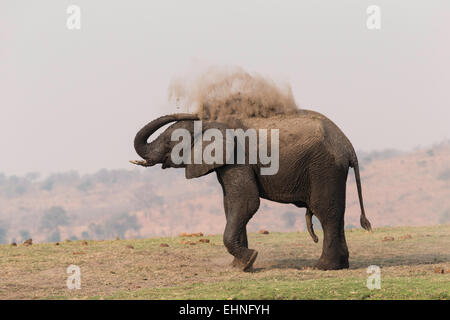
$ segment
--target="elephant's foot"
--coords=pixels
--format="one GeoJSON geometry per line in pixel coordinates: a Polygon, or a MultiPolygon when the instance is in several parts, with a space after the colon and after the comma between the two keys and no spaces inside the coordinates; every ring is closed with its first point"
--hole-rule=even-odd
{"type": "Polygon", "coordinates": [[[253,268],[253,264],[257,257],[258,253],[256,250],[250,249],[249,249],[245,255],[243,259],[239,259],[235,257],[231,265],[234,269],[235,268],[239,269],[245,272],[251,272],[253,268]]]}
{"type": "Polygon", "coordinates": [[[314,267],[315,268],[321,270],[331,270],[348,269],[349,267],[348,257],[344,257],[336,259],[329,259],[322,257],[321,257],[314,267]]]}
{"type": "Polygon", "coordinates": [[[239,268],[240,264],[240,261],[235,257],[232,262],[231,265],[231,267],[235,268],[239,268]]]}

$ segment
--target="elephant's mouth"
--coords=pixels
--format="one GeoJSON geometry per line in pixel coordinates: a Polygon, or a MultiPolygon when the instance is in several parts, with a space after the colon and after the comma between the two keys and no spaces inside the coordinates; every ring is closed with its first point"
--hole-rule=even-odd
{"type": "Polygon", "coordinates": [[[162,169],[164,169],[170,167],[169,155],[166,155],[163,160],[162,163],[162,169]]]}

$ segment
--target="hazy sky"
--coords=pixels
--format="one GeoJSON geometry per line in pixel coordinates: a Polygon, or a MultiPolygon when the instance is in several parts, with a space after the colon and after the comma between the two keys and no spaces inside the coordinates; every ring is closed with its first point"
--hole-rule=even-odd
{"type": "Polygon", "coordinates": [[[137,130],[156,116],[179,110],[167,102],[167,87],[172,77],[209,65],[238,65],[250,71],[290,82],[298,104],[324,113],[340,126],[358,150],[393,148],[407,150],[419,145],[424,146],[450,138],[450,0],[324,1],[223,1],[204,0],[175,1],[47,0],[33,1],[1,0],[0,5],[0,172],[7,174],[22,174],[32,171],[48,173],[74,169],[89,173],[101,168],[131,168],[127,160],[136,158],[132,143],[137,130]],[[370,30],[366,27],[367,7],[373,4],[381,7],[381,30],[370,30]],[[68,30],[66,9],[71,3],[81,7],[81,30],[68,30]]]}

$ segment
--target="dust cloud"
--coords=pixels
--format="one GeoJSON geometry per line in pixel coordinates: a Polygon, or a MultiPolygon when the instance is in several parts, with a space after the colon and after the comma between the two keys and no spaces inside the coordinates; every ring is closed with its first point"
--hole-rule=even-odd
{"type": "Polygon", "coordinates": [[[189,111],[193,111],[198,114],[201,119],[214,120],[229,116],[234,116],[242,118],[261,117],[268,117],[280,114],[294,113],[298,109],[289,84],[279,85],[272,80],[259,74],[249,73],[239,67],[211,67],[193,77],[180,77],[172,80],[168,88],[169,100],[185,107],[189,111]]]}

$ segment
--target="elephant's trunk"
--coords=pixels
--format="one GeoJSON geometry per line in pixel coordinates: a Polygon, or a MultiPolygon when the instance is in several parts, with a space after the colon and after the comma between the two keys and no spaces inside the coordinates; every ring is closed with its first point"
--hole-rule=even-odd
{"type": "Polygon", "coordinates": [[[194,114],[178,113],[180,114],[175,114],[163,116],[152,121],[142,128],[136,135],[134,142],[134,146],[136,151],[139,156],[145,159],[149,151],[149,144],[147,141],[150,136],[160,128],[165,125],[169,123],[174,121],[187,120],[199,120],[198,116],[194,114]]]}

